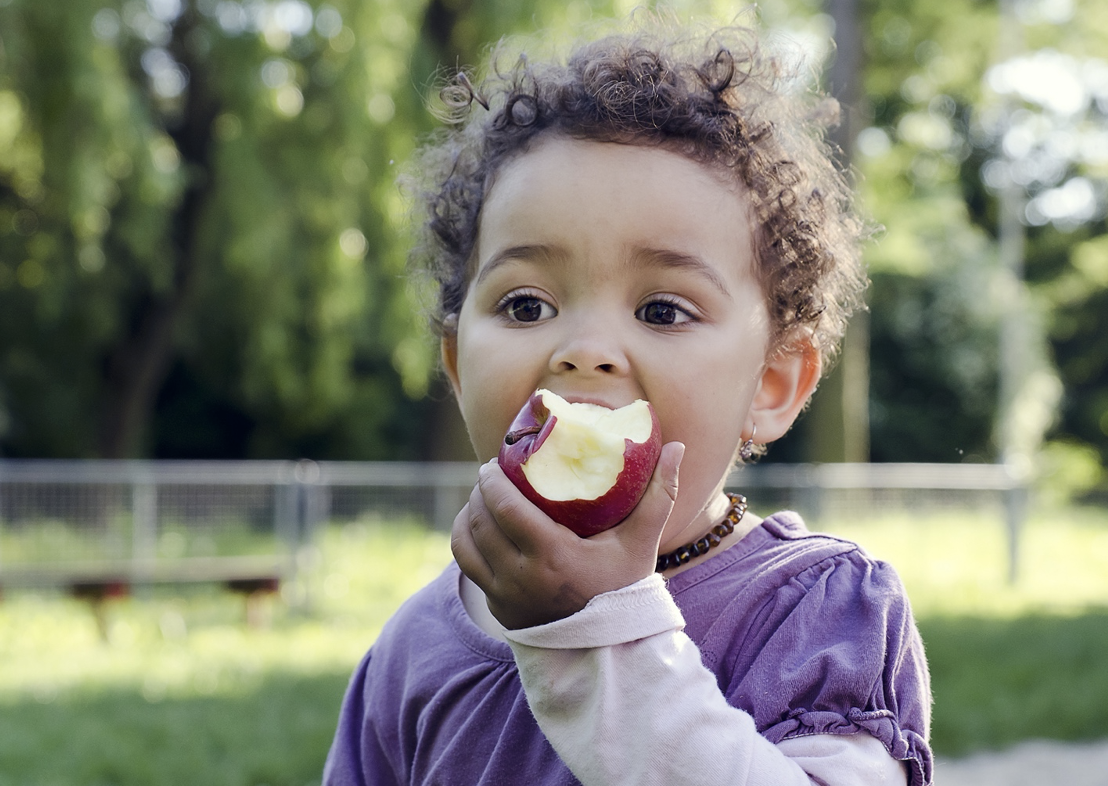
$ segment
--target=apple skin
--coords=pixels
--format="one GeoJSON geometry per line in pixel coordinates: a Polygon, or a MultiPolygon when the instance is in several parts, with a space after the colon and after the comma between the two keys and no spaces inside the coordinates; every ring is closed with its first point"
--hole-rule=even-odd
{"type": "Polygon", "coordinates": [[[557,420],[545,405],[540,391],[532,394],[511,425],[499,452],[498,463],[506,475],[529,500],[552,519],[582,537],[589,537],[612,527],[627,517],[640,501],[649,483],[660,455],[662,443],[660,425],[653,407],[648,405],[652,423],[651,434],[645,442],[637,443],[625,438],[624,466],[612,488],[595,499],[551,500],[539,494],[527,479],[522,468],[531,455],[539,449],[556,426],[557,420]]]}

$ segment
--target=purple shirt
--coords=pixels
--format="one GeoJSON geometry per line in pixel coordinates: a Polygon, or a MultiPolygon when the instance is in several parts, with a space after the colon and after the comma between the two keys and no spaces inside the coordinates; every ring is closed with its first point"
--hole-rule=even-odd
{"type": "MultiPolygon", "coordinates": [[[[922,786],[931,781],[932,761],[927,741],[930,705],[929,680],[921,644],[903,588],[892,568],[867,556],[854,543],[808,532],[796,514],[780,513],[770,517],[733,547],[669,580],[669,589],[685,618],[686,630],[729,703],[751,714],[760,733],[772,742],[806,735],[868,733],[879,739],[894,758],[907,761],[912,786],[922,786]]],[[[327,765],[325,786],[408,784],[492,785],[525,783],[546,786],[578,783],[554,752],[532,717],[509,646],[486,635],[467,616],[458,593],[459,568],[452,563],[439,578],[408,600],[389,622],[351,679],[327,765]]]]}

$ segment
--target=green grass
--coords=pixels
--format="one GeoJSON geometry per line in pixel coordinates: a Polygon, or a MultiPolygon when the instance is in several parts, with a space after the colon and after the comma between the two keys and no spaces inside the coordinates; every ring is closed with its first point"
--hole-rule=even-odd
{"type": "Polygon", "coordinates": [[[11,593],[0,605],[0,786],[261,786],[299,786],[318,782],[348,676],[387,618],[404,599],[435,576],[450,559],[448,536],[405,524],[365,523],[327,530],[318,552],[302,554],[303,580],[285,589],[286,601],[273,599],[267,627],[246,627],[243,599],[223,592],[194,591],[183,596],[163,593],[105,603],[105,641],[87,604],[63,597],[11,593]]]}
{"type": "Polygon", "coordinates": [[[0,783],[25,785],[118,784],[203,784],[207,786],[239,786],[243,784],[318,784],[324,756],[334,727],[336,710],[348,676],[344,672],[313,675],[275,671],[254,676],[237,690],[218,690],[210,694],[154,699],[130,686],[70,694],[45,704],[22,703],[4,708],[0,721],[0,783]]]}
{"type": "MultiPolygon", "coordinates": [[[[129,515],[116,514],[106,517],[102,526],[78,528],[58,520],[46,519],[16,525],[0,523],[0,556],[7,565],[27,566],[68,561],[129,558],[133,552],[132,540],[134,525],[129,515]]],[[[240,520],[211,521],[199,526],[161,520],[152,556],[166,558],[222,556],[283,553],[285,546],[269,529],[260,529],[240,520]]]]}
{"type": "Polygon", "coordinates": [[[921,632],[925,640],[933,680],[934,706],[932,742],[937,752],[947,755],[959,755],[982,749],[1002,749],[1026,738],[1049,738],[1067,740],[1108,738],[1108,609],[1104,608],[1077,615],[1054,616],[1038,614],[1009,618],[969,617],[939,617],[920,620],[921,632]]]}
{"type": "MultiPolygon", "coordinates": [[[[87,605],[63,597],[10,593],[0,605],[0,786],[182,786],[196,784],[236,786],[300,786],[318,782],[347,677],[390,613],[449,561],[448,536],[409,525],[368,522],[327,530],[318,551],[305,554],[303,579],[270,605],[270,625],[256,629],[245,626],[243,600],[222,592],[161,593],[109,602],[104,608],[107,639],[103,641],[87,605]]],[[[896,565],[912,598],[931,663],[935,699],[933,740],[938,753],[953,755],[977,749],[1002,747],[1033,735],[1076,740],[1108,736],[1108,511],[1070,511],[1064,516],[1034,519],[1025,534],[1020,583],[1008,585],[1004,534],[1000,521],[987,518],[907,521],[827,526],[896,565]]]]}
{"type": "Polygon", "coordinates": [[[872,556],[892,562],[904,582],[918,617],[959,616],[1013,617],[1034,613],[1077,614],[1092,606],[1108,606],[1108,510],[1074,509],[1052,514],[1034,514],[1021,536],[1017,583],[1010,584],[1007,532],[999,516],[956,515],[909,518],[903,515],[859,524],[828,522],[825,530],[858,541],[872,556]]]}

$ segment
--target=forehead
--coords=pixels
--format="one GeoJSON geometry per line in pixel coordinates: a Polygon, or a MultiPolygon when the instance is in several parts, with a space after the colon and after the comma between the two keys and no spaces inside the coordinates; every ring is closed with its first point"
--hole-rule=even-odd
{"type": "Polygon", "coordinates": [[[505,161],[486,187],[486,205],[496,192],[515,187],[538,174],[548,175],[558,172],[581,183],[592,179],[592,175],[600,173],[610,186],[651,185],[652,176],[658,175],[686,181],[688,186],[710,192],[718,198],[720,190],[726,191],[745,208],[749,202],[749,197],[739,181],[721,165],[709,165],[668,146],[572,137],[554,131],[539,136],[526,147],[505,161]]]}
{"type": "Polygon", "coordinates": [[[503,166],[488,190],[480,219],[474,266],[496,251],[495,246],[515,242],[583,242],[593,240],[633,242],[715,257],[738,255],[746,262],[752,254],[752,210],[745,189],[723,171],[666,148],[577,139],[554,135],[544,138],[503,166]]]}

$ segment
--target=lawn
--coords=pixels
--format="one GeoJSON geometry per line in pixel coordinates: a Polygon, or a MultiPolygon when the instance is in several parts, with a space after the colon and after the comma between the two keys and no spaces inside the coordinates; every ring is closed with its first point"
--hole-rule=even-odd
{"type": "MultiPolygon", "coordinates": [[[[449,561],[448,536],[403,523],[365,522],[327,529],[317,551],[304,555],[303,579],[270,605],[268,626],[246,627],[242,599],[226,593],[155,594],[109,602],[105,610],[107,639],[103,641],[87,605],[62,597],[11,593],[0,604],[0,786],[192,786],[300,786],[317,783],[347,677],[391,611],[449,561]]],[[[829,527],[897,566],[913,599],[931,662],[935,697],[934,743],[938,752],[949,755],[1002,746],[1034,735],[1073,739],[1108,737],[1108,532],[1108,512],[1071,511],[1061,516],[1035,518],[1024,533],[1020,583],[1009,586],[1002,527],[993,519],[899,520],[829,527]]]]}

